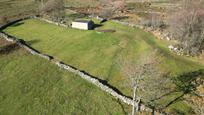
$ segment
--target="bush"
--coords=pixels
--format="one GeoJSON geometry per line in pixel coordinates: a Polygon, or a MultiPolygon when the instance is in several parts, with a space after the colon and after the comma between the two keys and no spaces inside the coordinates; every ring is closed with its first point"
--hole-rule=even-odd
{"type": "Polygon", "coordinates": [[[194,56],[200,54],[201,52],[204,48],[204,9],[203,4],[201,1],[195,0],[190,0],[187,2],[183,2],[183,8],[176,12],[171,15],[168,21],[169,23],[169,31],[177,41],[178,39],[180,46],[184,51],[185,54],[194,56]]]}
{"type": "Polygon", "coordinates": [[[140,24],[146,27],[152,27],[154,29],[163,29],[167,26],[166,25],[159,15],[153,14],[152,14],[146,19],[142,19],[140,22],[140,24]]]}

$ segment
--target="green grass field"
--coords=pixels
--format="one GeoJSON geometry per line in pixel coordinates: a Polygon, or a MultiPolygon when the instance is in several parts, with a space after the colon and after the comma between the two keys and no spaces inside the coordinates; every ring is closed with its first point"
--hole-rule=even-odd
{"type": "MultiPolygon", "coordinates": [[[[162,62],[161,65],[161,70],[170,72],[172,76],[181,74],[185,72],[191,72],[196,71],[204,67],[202,63],[196,59],[178,56],[170,52],[167,47],[168,43],[164,41],[156,39],[153,35],[142,30],[136,28],[132,28],[111,22],[112,21],[107,22],[101,27],[98,29],[113,29],[117,31],[114,33],[99,33],[95,30],[91,31],[85,31],[74,29],[68,28],[64,28],[53,25],[34,19],[30,19],[19,23],[7,28],[5,31],[17,37],[25,40],[33,47],[44,53],[51,55],[69,64],[79,68],[99,78],[107,81],[111,85],[117,88],[123,93],[127,95],[131,95],[131,92],[129,88],[125,87],[126,77],[122,75],[119,68],[117,64],[117,59],[122,56],[126,59],[132,59],[137,60],[139,56],[144,55],[156,49],[157,49],[162,57],[160,56],[162,62]]],[[[190,111],[190,107],[181,100],[175,103],[170,106],[171,108],[184,113],[188,113],[190,111]],[[178,104],[185,107],[181,109],[177,108],[178,104]]],[[[161,103],[165,105],[170,102],[172,98],[176,98],[176,94],[164,97],[161,103]]]]}
{"type": "Polygon", "coordinates": [[[74,114],[78,114],[99,115],[110,114],[117,115],[126,114],[128,111],[128,106],[124,105],[96,87],[84,80],[77,76],[59,69],[58,67],[43,59],[32,55],[20,48],[7,43],[4,40],[0,39],[0,114],[3,115],[42,115],[56,115],[63,114],[61,115],[74,114]],[[5,47],[7,49],[5,53],[4,51],[5,47]]]}

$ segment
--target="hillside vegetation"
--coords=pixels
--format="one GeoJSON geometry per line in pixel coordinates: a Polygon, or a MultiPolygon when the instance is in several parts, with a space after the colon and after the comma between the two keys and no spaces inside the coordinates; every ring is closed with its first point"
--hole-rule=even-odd
{"type": "Polygon", "coordinates": [[[34,0],[0,0],[0,15],[1,13],[0,17],[3,16],[10,18],[16,18],[20,17],[24,15],[32,15],[32,13],[36,11],[37,7],[37,4],[32,1],[34,0]]]}

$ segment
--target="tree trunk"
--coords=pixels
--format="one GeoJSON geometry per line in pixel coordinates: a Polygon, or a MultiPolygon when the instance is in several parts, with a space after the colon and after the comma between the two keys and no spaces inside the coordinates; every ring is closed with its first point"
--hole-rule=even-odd
{"type": "Polygon", "coordinates": [[[136,88],[137,90],[136,86],[134,86],[133,91],[133,101],[134,101],[132,109],[132,115],[135,115],[135,106],[136,94],[136,88]]]}
{"type": "Polygon", "coordinates": [[[141,100],[140,96],[137,101],[136,110],[137,111],[139,111],[139,107],[141,100]]]}

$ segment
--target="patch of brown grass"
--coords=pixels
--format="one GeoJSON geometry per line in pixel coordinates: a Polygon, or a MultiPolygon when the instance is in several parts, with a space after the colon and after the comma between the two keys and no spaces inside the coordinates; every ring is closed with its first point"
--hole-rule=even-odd
{"type": "Polygon", "coordinates": [[[10,43],[5,40],[0,38],[0,46],[2,46],[10,44],[10,43]]]}
{"type": "Polygon", "coordinates": [[[110,29],[107,29],[103,30],[97,30],[98,32],[107,33],[113,33],[117,31],[115,30],[110,29]]]}
{"type": "Polygon", "coordinates": [[[9,53],[14,51],[20,48],[19,47],[17,44],[8,42],[6,40],[2,39],[0,39],[0,55],[4,55],[9,54],[9,53]]]}

